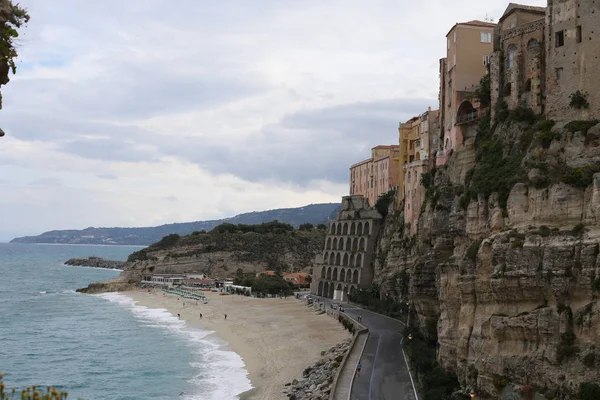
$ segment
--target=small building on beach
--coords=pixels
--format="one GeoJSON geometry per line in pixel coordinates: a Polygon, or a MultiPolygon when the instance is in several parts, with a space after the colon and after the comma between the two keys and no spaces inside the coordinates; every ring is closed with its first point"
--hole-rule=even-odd
{"type": "Polygon", "coordinates": [[[154,284],[158,285],[167,286],[180,285],[184,283],[185,278],[183,275],[167,274],[154,274],[150,275],[144,275],[143,278],[142,283],[154,284]]]}

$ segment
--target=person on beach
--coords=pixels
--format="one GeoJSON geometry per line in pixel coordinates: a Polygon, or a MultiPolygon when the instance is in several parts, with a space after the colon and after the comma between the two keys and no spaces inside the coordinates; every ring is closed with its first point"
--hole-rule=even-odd
{"type": "Polygon", "coordinates": [[[227,314],[224,314],[224,318],[226,321],[227,317],[227,314]]]}
{"type": "Polygon", "coordinates": [[[203,317],[202,313],[200,313],[199,316],[200,319],[204,318],[203,317]]]}
{"type": "Polygon", "coordinates": [[[361,365],[360,360],[357,366],[357,375],[360,375],[361,367],[361,365]]]}
{"type": "Polygon", "coordinates": [[[178,315],[178,319],[180,319],[180,314],[178,312],[177,317],[178,315]]]}

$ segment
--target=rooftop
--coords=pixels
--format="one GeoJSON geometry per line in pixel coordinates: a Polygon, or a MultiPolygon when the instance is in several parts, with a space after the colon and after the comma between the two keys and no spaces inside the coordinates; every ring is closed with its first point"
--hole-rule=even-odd
{"type": "Polygon", "coordinates": [[[514,3],[510,3],[502,16],[499,21],[501,22],[503,20],[515,11],[519,10],[534,13],[541,14],[545,14],[547,8],[537,6],[523,5],[514,3]]]}
{"type": "Polygon", "coordinates": [[[458,26],[473,26],[489,28],[493,28],[497,25],[495,23],[477,20],[473,20],[467,22],[457,23],[449,30],[446,36],[447,36],[458,26]]]}

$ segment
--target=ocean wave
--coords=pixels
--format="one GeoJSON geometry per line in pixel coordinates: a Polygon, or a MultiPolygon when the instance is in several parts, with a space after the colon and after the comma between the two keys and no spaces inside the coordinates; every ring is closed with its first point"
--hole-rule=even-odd
{"type": "Polygon", "coordinates": [[[225,344],[212,336],[213,331],[189,328],[185,320],[180,320],[166,309],[156,309],[137,305],[133,299],[119,293],[104,293],[96,296],[117,304],[131,311],[134,316],[145,326],[166,330],[175,336],[184,339],[194,355],[195,361],[190,363],[195,372],[193,378],[188,381],[193,387],[192,393],[179,393],[179,398],[183,400],[230,400],[238,399],[239,394],[252,389],[243,360],[237,353],[224,349],[225,344]]]}

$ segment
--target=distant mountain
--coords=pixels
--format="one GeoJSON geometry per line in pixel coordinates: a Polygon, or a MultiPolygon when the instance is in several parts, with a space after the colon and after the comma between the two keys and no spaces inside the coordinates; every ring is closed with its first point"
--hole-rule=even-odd
{"type": "Polygon", "coordinates": [[[40,235],[15,238],[10,243],[76,244],[107,244],[130,245],[148,245],[158,241],[165,236],[174,233],[181,235],[186,235],[195,231],[210,230],[222,223],[227,222],[235,224],[258,224],[276,220],[290,224],[296,227],[304,223],[321,224],[334,219],[340,205],[336,203],[325,203],[323,204],[313,204],[303,207],[295,208],[279,209],[241,214],[233,217],[219,220],[203,221],[170,224],[153,227],[125,228],[97,228],[91,227],[81,230],[58,230],[46,232],[40,235]]]}

